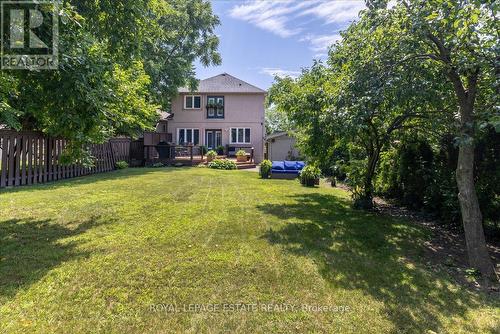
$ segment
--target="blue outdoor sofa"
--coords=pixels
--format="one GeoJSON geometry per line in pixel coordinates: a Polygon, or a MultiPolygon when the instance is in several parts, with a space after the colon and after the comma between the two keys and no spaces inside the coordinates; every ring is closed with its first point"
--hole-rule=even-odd
{"type": "Polygon", "coordinates": [[[277,179],[293,179],[298,177],[301,171],[305,167],[305,162],[301,161],[272,161],[271,177],[277,179]]]}

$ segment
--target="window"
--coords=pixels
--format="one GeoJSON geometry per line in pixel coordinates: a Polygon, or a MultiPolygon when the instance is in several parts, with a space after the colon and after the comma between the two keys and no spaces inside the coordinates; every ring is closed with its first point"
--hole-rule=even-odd
{"type": "Polygon", "coordinates": [[[250,132],[251,132],[250,128],[231,128],[231,143],[234,144],[247,144],[251,143],[251,137],[250,132]]]}
{"type": "Polygon", "coordinates": [[[180,128],[176,131],[178,131],[177,136],[177,143],[180,145],[187,144],[191,143],[195,145],[199,145],[200,144],[199,133],[199,129],[184,128],[180,128]]]}
{"type": "Polygon", "coordinates": [[[208,96],[207,99],[207,118],[224,118],[224,97],[222,96],[208,96]]]}
{"type": "Polygon", "coordinates": [[[201,109],[201,96],[190,95],[186,95],[184,98],[184,109],[201,109]]]}

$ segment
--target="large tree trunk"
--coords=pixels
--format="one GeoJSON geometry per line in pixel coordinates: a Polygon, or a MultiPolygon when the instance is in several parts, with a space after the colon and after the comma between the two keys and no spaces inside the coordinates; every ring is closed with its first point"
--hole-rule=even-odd
{"type": "Polygon", "coordinates": [[[369,153],[369,157],[364,185],[363,193],[361,198],[356,199],[355,204],[354,202],[354,207],[360,209],[369,210],[373,209],[373,177],[374,179],[377,164],[380,157],[380,148],[376,148],[373,152],[369,153]]]}
{"type": "MultiPolygon", "coordinates": [[[[456,177],[459,193],[458,195],[461,211],[470,266],[479,270],[484,277],[494,281],[498,280],[490,257],[487,249],[482,222],[482,216],[476,191],[474,180],[474,150],[475,146],[467,128],[471,127],[463,123],[462,137],[459,146],[459,153],[456,173],[456,177]]],[[[469,107],[463,105],[461,113],[466,113],[471,111],[469,107]]]]}
{"type": "Polygon", "coordinates": [[[458,70],[452,60],[451,54],[451,50],[445,46],[443,40],[429,32],[427,36],[434,44],[438,48],[438,53],[434,59],[438,59],[444,63],[447,67],[447,75],[453,85],[459,106],[460,118],[460,125],[461,125],[458,163],[456,173],[456,179],[459,191],[458,195],[464,228],[470,266],[479,269],[484,278],[499,281],[497,276],[487,249],[482,222],[482,216],[477,196],[474,180],[474,143],[475,125],[474,108],[476,100],[480,70],[479,65],[476,69],[467,71],[467,87],[463,82],[458,70]]]}

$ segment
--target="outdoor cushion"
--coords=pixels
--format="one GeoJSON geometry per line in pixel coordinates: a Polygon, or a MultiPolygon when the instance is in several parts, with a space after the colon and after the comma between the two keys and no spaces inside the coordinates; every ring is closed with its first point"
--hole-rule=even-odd
{"type": "Polygon", "coordinates": [[[299,173],[299,171],[297,170],[271,170],[272,174],[294,174],[298,175],[299,173]]]}
{"type": "Polygon", "coordinates": [[[284,161],[284,166],[285,168],[283,169],[288,170],[297,170],[297,165],[295,161],[284,161]]]}
{"type": "Polygon", "coordinates": [[[302,170],[305,166],[305,162],[301,161],[297,161],[295,162],[296,164],[297,170],[302,170]]]}
{"type": "Polygon", "coordinates": [[[273,161],[272,164],[272,168],[273,172],[275,170],[283,170],[285,169],[284,162],[282,161],[273,161]]]}

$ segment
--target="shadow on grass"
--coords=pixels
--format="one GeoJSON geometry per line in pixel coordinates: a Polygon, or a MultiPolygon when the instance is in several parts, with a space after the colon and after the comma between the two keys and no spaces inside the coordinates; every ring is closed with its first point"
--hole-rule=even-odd
{"type": "Polygon", "coordinates": [[[0,194],[17,193],[21,193],[27,191],[31,192],[43,190],[50,190],[65,187],[70,187],[89,184],[96,184],[102,182],[116,180],[116,179],[125,180],[139,176],[141,176],[160,171],[166,173],[182,170],[184,168],[176,168],[172,167],[166,168],[146,168],[139,167],[135,168],[130,168],[123,170],[118,170],[96,174],[86,175],[73,178],[54,181],[27,186],[21,186],[10,188],[0,188],[0,194]]]}
{"type": "Polygon", "coordinates": [[[258,207],[262,212],[290,221],[277,230],[271,230],[262,236],[272,244],[281,245],[286,250],[297,255],[312,258],[319,268],[321,274],[332,286],[345,289],[360,290],[385,304],[384,314],[394,324],[396,332],[424,332],[430,329],[439,332],[443,325],[437,315],[446,317],[463,316],[467,311],[481,304],[480,298],[470,293],[450,288],[450,281],[445,274],[432,272],[425,267],[421,245],[427,238],[427,232],[423,229],[404,222],[351,209],[348,202],[332,195],[316,194],[292,196],[294,203],[267,205],[258,207]]]}
{"type": "Polygon", "coordinates": [[[99,218],[92,218],[87,221],[70,227],[57,224],[48,220],[34,220],[16,219],[0,221],[0,243],[1,247],[0,258],[0,302],[14,296],[20,290],[28,287],[39,280],[49,271],[64,262],[79,258],[88,256],[88,253],[77,250],[78,242],[73,241],[62,243],[63,239],[73,237],[84,233],[88,230],[100,224],[99,218]]]}

